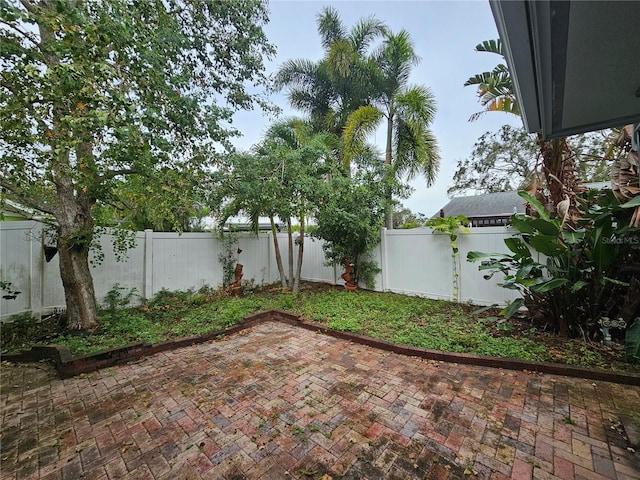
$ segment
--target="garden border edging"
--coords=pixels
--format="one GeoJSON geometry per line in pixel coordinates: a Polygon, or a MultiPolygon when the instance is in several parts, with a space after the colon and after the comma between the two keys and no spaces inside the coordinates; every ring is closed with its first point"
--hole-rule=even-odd
{"type": "Polygon", "coordinates": [[[399,345],[365,336],[332,329],[328,327],[303,321],[298,315],[282,310],[268,310],[255,313],[246,317],[239,323],[229,328],[196,337],[187,337],[155,344],[136,343],[80,357],[73,357],[66,347],[57,345],[32,347],[29,351],[16,354],[3,355],[3,360],[22,363],[46,360],[52,361],[60,377],[65,378],[128,362],[160,352],[211,341],[237,333],[267,321],[277,321],[341,339],[402,355],[417,357],[430,360],[471,365],[567,376],[629,385],[640,386],[640,375],[628,374],[597,369],[587,369],[560,364],[459,353],[453,353],[399,345]]]}

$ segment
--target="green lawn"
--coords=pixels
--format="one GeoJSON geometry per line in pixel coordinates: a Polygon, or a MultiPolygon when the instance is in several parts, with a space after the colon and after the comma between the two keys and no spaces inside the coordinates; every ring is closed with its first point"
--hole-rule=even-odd
{"type": "Polygon", "coordinates": [[[461,352],[538,361],[549,361],[582,366],[640,373],[640,367],[626,363],[620,350],[575,340],[570,341],[538,330],[523,320],[510,322],[489,313],[480,316],[473,314],[474,307],[467,305],[395,294],[362,291],[346,292],[341,289],[323,286],[310,288],[297,294],[283,293],[276,290],[250,293],[242,297],[233,297],[205,292],[195,294],[188,292],[162,292],[152,301],[141,307],[126,309],[111,308],[100,313],[100,331],[88,336],[56,335],[50,326],[41,325],[38,331],[21,326],[21,322],[3,327],[3,352],[26,348],[36,343],[65,344],[76,356],[140,341],[154,343],[169,339],[202,334],[232,326],[248,315],[261,310],[282,309],[302,315],[306,321],[318,323],[337,330],[352,332],[400,344],[452,352],[461,352]],[[34,339],[47,333],[46,338],[34,339]]]}

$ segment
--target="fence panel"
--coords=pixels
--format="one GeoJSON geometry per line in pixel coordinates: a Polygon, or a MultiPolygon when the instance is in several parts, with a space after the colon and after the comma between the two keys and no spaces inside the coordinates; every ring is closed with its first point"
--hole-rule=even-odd
{"type": "Polygon", "coordinates": [[[326,266],[324,251],[322,247],[323,241],[317,238],[306,236],[304,246],[304,256],[301,277],[308,281],[319,282],[331,284],[336,284],[338,279],[342,284],[343,282],[340,277],[341,271],[341,267],[326,266]]]}
{"type": "Polygon", "coordinates": [[[519,297],[517,291],[509,290],[498,286],[503,280],[502,274],[497,274],[490,280],[483,279],[486,272],[478,269],[480,262],[466,262],[468,251],[478,251],[486,253],[510,253],[504,243],[504,239],[512,236],[516,231],[507,227],[483,227],[472,229],[472,233],[458,236],[460,267],[460,301],[469,302],[479,305],[488,305],[497,304],[503,306],[519,297]]]}
{"type": "MultiPolygon", "coordinates": [[[[121,293],[126,294],[134,288],[136,297],[131,300],[135,304],[138,297],[144,297],[145,249],[145,232],[135,232],[135,246],[119,257],[114,251],[114,236],[108,233],[102,234],[99,239],[100,245],[100,251],[103,256],[101,261],[96,261],[96,251],[89,255],[92,260],[91,269],[96,299],[99,303],[103,305],[107,293],[117,286],[123,289],[121,293]]],[[[60,277],[56,266],[56,272],[51,274],[60,277]]],[[[50,283],[49,280],[45,280],[45,284],[50,283]]]]}
{"type": "MultiPolygon", "coordinates": [[[[15,299],[0,299],[0,316],[7,316],[31,310],[32,304],[37,303],[38,307],[41,300],[41,295],[39,279],[43,261],[40,240],[42,225],[32,221],[0,222],[0,280],[10,283],[11,290],[20,292],[15,299]]],[[[2,294],[8,293],[3,291],[2,294]]]]}
{"type": "Polygon", "coordinates": [[[238,247],[243,250],[237,257],[239,263],[243,265],[243,281],[248,281],[258,285],[269,284],[275,282],[276,278],[272,273],[269,260],[273,247],[270,241],[271,235],[263,232],[257,235],[253,234],[243,234],[238,237],[238,247]]]}
{"type": "Polygon", "coordinates": [[[430,229],[422,228],[407,230],[388,230],[383,233],[386,243],[386,265],[384,273],[385,290],[440,299],[452,299],[453,289],[452,284],[453,276],[450,252],[449,239],[446,235],[432,234],[430,229]]]}
{"type": "Polygon", "coordinates": [[[151,290],[152,295],[157,294],[161,289],[178,290],[198,289],[204,286],[211,286],[216,287],[222,284],[223,277],[221,264],[218,259],[218,255],[221,251],[220,243],[212,233],[161,233],[155,232],[153,236],[152,252],[153,256],[152,264],[153,272],[152,278],[153,286],[151,290]]]}
{"type": "MultiPolygon", "coordinates": [[[[175,290],[197,289],[205,285],[215,287],[222,285],[222,268],[219,259],[223,244],[211,233],[165,233],[147,231],[136,233],[136,245],[128,253],[124,262],[118,262],[113,252],[111,235],[105,234],[100,239],[105,260],[92,268],[97,301],[103,302],[106,294],[117,284],[127,291],[135,287],[141,297],[150,298],[162,289],[175,290]]],[[[381,230],[381,242],[370,257],[383,269],[376,277],[376,290],[447,299],[453,299],[453,271],[449,236],[445,234],[433,234],[430,228],[408,230],[381,230]]],[[[37,314],[65,307],[64,294],[59,276],[58,254],[49,262],[44,261],[41,236],[42,225],[36,222],[1,222],[0,227],[0,280],[11,282],[13,289],[23,292],[14,300],[1,301],[0,317],[5,318],[13,314],[30,310],[37,314]]],[[[512,235],[512,231],[504,227],[473,228],[472,233],[458,235],[459,250],[458,264],[460,300],[482,305],[498,304],[503,305],[517,298],[517,293],[500,288],[501,277],[485,281],[477,265],[466,262],[467,252],[474,250],[486,252],[507,252],[503,239],[512,235]]],[[[238,235],[237,246],[243,250],[236,258],[244,267],[243,280],[251,280],[257,284],[269,284],[279,281],[271,233],[238,235]]],[[[325,267],[322,241],[306,237],[302,274],[303,280],[342,284],[341,267],[325,267]]],[[[288,236],[282,232],[278,237],[285,272],[288,276],[288,236]]]]}

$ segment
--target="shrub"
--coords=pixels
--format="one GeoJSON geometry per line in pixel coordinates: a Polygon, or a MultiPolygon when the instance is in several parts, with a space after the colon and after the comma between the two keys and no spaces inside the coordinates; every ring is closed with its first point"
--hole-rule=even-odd
{"type": "Polygon", "coordinates": [[[622,318],[629,324],[637,315],[635,297],[627,295],[629,283],[637,283],[638,265],[640,261],[640,238],[638,230],[626,226],[625,210],[618,205],[610,192],[597,192],[594,197],[580,202],[584,213],[573,227],[558,219],[552,219],[541,204],[533,197],[523,192],[519,193],[537,212],[539,218],[518,214],[511,217],[511,224],[520,233],[504,241],[511,254],[468,252],[468,261],[482,261],[480,269],[488,271],[487,279],[498,273],[504,274],[503,288],[518,290],[523,296],[511,304],[505,312],[510,317],[523,305],[531,311],[551,320],[556,330],[565,336],[592,335],[597,333],[601,317],[622,318]]]}

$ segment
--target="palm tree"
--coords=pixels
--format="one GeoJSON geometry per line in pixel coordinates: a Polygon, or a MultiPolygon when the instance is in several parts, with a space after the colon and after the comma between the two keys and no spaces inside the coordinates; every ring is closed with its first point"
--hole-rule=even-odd
{"type": "Polygon", "coordinates": [[[251,154],[242,154],[232,157],[222,177],[222,185],[218,194],[225,197],[219,202],[224,204],[221,217],[222,224],[230,217],[242,212],[249,217],[256,230],[259,216],[268,216],[271,223],[276,260],[283,288],[290,288],[293,292],[298,291],[304,251],[305,218],[324,197],[323,189],[326,177],[333,162],[332,155],[337,143],[334,136],[326,133],[316,134],[309,123],[299,120],[282,120],[271,125],[265,134],[261,143],[256,146],[251,154]],[[288,273],[284,268],[280,251],[275,223],[276,216],[287,224],[289,250],[288,259],[288,273]],[[297,266],[294,270],[294,244],[292,219],[298,219],[299,231],[297,266]]]}
{"type": "MultiPolygon", "coordinates": [[[[287,88],[289,101],[292,106],[308,114],[316,131],[326,131],[340,137],[343,133],[349,115],[360,107],[369,104],[373,95],[371,78],[375,71],[375,64],[369,52],[372,42],[386,32],[386,25],[372,17],[361,19],[349,32],[345,27],[336,9],[326,6],[317,17],[318,30],[325,53],[323,58],[317,62],[304,59],[287,60],[275,75],[275,84],[278,89],[287,88]]],[[[348,174],[349,161],[341,154],[341,159],[348,174]]]]}
{"type": "MultiPolygon", "coordinates": [[[[385,159],[390,179],[405,177],[410,180],[421,174],[426,178],[427,186],[431,186],[435,180],[439,166],[440,159],[436,139],[429,128],[435,115],[435,99],[431,91],[425,86],[408,84],[412,67],[419,62],[408,32],[403,30],[396,34],[387,33],[383,44],[375,56],[376,65],[375,86],[377,93],[372,105],[363,106],[350,115],[344,133],[346,155],[357,153],[363,141],[379,124],[382,119],[386,119],[386,138],[385,159]]],[[[393,229],[392,188],[388,187],[386,225],[388,229],[393,229]]]]}
{"type": "Polygon", "coordinates": [[[520,110],[514,92],[511,77],[504,58],[501,40],[486,40],[476,46],[475,50],[479,52],[485,52],[497,54],[502,57],[503,62],[498,64],[492,71],[479,74],[469,78],[464,84],[464,86],[477,85],[479,101],[486,109],[472,115],[469,120],[474,121],[488,111],[500,111],[514,114],[520,116],[520,110]]]}
{"type": "MultiPolygon", "coordinates": [[[[470,77],[463,86],[477,85],[479,101],[486,109],[472,115],[469,120],[474,121],[487,111],[498,111],[517,115],[521,115],[513,87],[512,80],[504,58],[501,40],[486,40],[476,46],[475,50],[479,52],[486,52],[501,55],[502,61],[490,72],[486,72],[470,77]]],[[[538,142],[542,159],[542,168],[549,193],[549,199],[555,210],[562,201],[574,197],[576,192],[582,191],[581,181],[577,178],[574,157],[565,137],[551,140],[544,140],[538,134],[538,142]]],[[[571,201],[570,214],[575,217],[578,213],[575,201],[571,201]]],[[[534,185],[530,188],[542,192],[540,186],[534,185]]]]}

